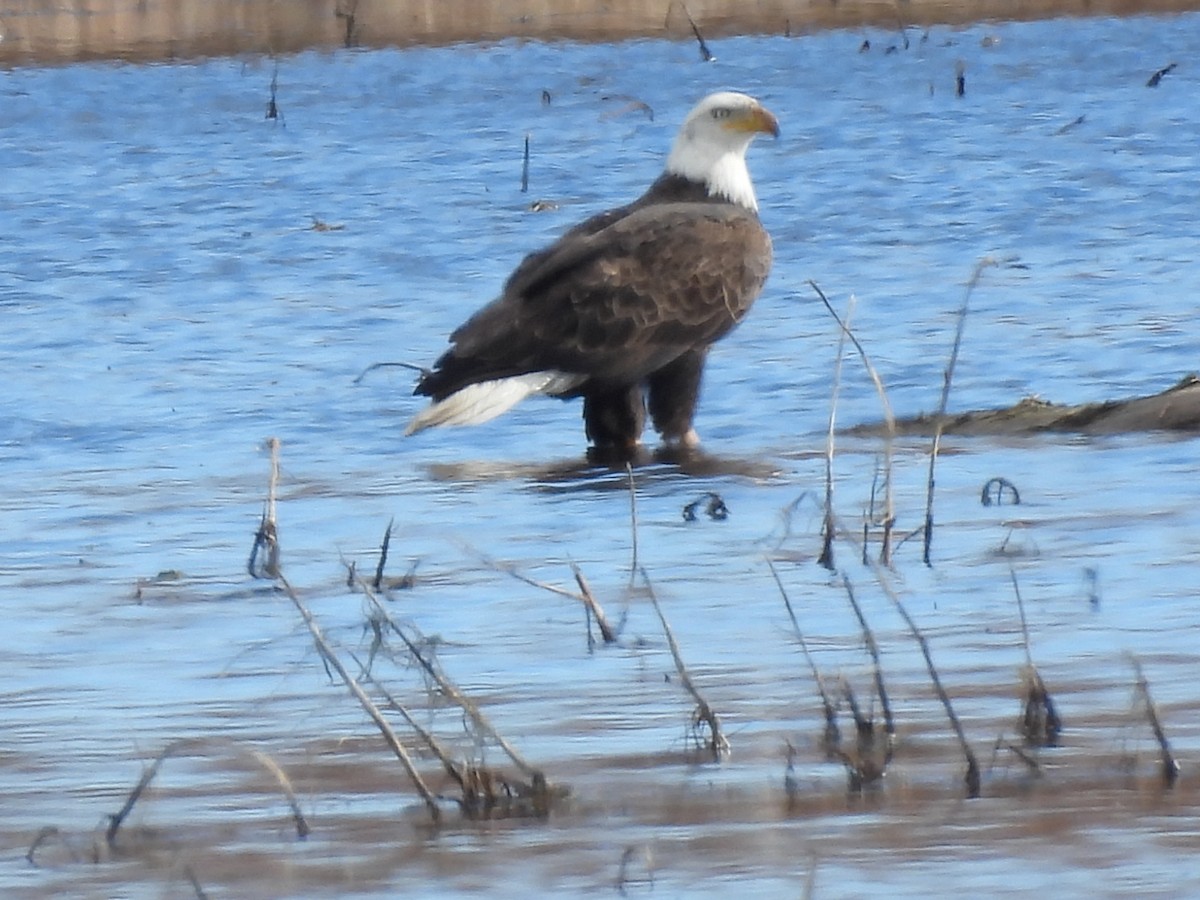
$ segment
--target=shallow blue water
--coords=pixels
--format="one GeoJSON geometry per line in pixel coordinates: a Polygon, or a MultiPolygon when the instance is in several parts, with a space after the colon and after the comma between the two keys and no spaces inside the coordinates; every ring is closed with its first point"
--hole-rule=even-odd
{"type": "MultiPolygon", "coordinates": [[[[0,396],[0,576],[6,673],[0,778],[7,800],[0,888],[94,894],[93,869],[34,870],[19,857],[42,825],[85,831],[118,806],[146,760],[174,737],[216,733],[281,747],[372,730],[326,677],[288,602],[243,573],[267,487],[266,437],[283,441],[280,522],[284,568],[334,637],[363,649],[361,598],[344,589],[345,560],[372,571],[382,531],[395,518],[391,571],[416,563],[420,584],[395,605],[424,631],[447,639],[442,664],[539,760],[595,765],[576,780],[585,805],[604,793],[604,759],[679,746],[688,701],[662,684],[670,663],[645,598],[631,601],[624,648],[591,656],[571,602],[512,580],[486,558],[569,588],[573,561],[619,613],[630,568],[629,500],[623,474],[586,470],[578,406],[534,401],[484,428],[401,437],[417,403],[407,369],[362,370],[375,361],[432,362],[450,330],[492,295],[519,258],[586,214],[636,196],[655,175],[685,107],[712,88],[750,90],[779,115],[784,136],[750,152],[764,221],[776,240],[776,271],[752,316],[713,353],[697,428],[722,464],[699,476],[660,466],[637,471],[639,551],[690,662],[736,730],[734,763],[699,780],[766,797],[780,785],[782,734],[815,734],[814,695],[762,556],[773,551],[821,665],[865,677],[858,631],[838,582],[814,564],[821,516],[803,502],[785,530],[782,510],[806,491],[820,491],[836,333],[808,280],[846,307],[901,416],[934,409],[965,286],[982,257],[996,258],[973,292],[950,407],[1008,405],[1027,393],[1074,403],[1160,390],[1196,367],[1200,333],[1195,181],[1200,143],[1196,73],[1183,64],[1150,90],[1149,74],[1200,52],[1200,16],[1067,20],[909,32],[910,47],[886,52],[901,36],[879,31],[722,40],[705,66],[690,43],[525,44],[300,55],[278,61],[278,120],[264,118],[273,64],[256,58],[153,66],[85,65],[1,72],[0,352],[8,388],[0,396]],[[711,489],[733,512],[726,522],[683,522],[682,507],[711,489]],[[530,193],[520,193],[522,144],[531,142],[530,193]],[[954,96],[955,61],[965,62],[966,96],[954,96]],[[170,569],[182,577],[138,589],[138,582],[170,569]],[[539,197],[559,208],[529,212],[539,197]]],[[[1013,681],[1023,658],[1008,566],[1016,566],[1044,672],[1077,686],[1075,719],[1118,717],[1128,708],[1127,650],[1140,654],[1166,707],[1195,712],[1196,441],[1137,434],[1120,438],[950,442],[938,468],[935,567],[925,570],[915,538],[899,550],[896,579],[987,745],[1015,700],[967,687],[1013,681]],[[1021,508],[981,508],[979,487],[995,474],[1019,484],[1021,508]]],[[[659,848],[658,888],[671,894],[794,893],[807,858],[703,851],[728,828],[787,845],[814,839],[803,822],[649,826],[614,810],[600,834],[504,833],[494,847],[468,832],[453,851],[476,860],[563,840],[581,866],[569,879],[546,860],[509,886],[608,891],[622,847],[646,841],[659,848]]],[[[930,878],[957,894],[1002,892],[1009,862],[1026,872],[1025,890],[1058,882],[1087,895],[1120,895],[1103,866],[1083,872],[1018,841],[994,845],[971,831],[938,833],[935,807],[904,865],[886,872],[889,893],[928,896],[930,878]],[[936,854],[961,839],[961,866],[936,854]]],[[[1170,828],[1134,817],[1100,826],[1102,854],[1138,894],[1178,888],[1170,828]]],[[[909,717],[941,721],[905,629],[847,544],[838,557],[862,593],[909,717]]],[[[822,843],[818,897],[855,896],[881,880],[880,865],[847,848],[889,823],[887,814],[826,818],[847,843],[822,843]]],[[[846,440],[836,464],[838,512],[854,531],[869,500],[878,447],[846,440]]],[[[927,458],[914,441],[896,459],[898,530],[922,522],[927,458]]],[[[879,399],[857,361],[846,362],[838,424],[880,420],[879,399]]],[[[160,879],[123,873],[113,891],[160,896],[160,879]]],[[[1195,716],[1171,722],[1182,753],[1200,744],[1195,716]]],[[[357,888],[384,896],[406,870],[397,864],[357,888]]],[[[472,888],[470,877],[425,875],[436,893],[472,888]]],[[[840,791],[840,770],[809,761],[823,790],[840,791]]],[[[695,775],[660,767],[653,780],[685,790],[695,775]]],[[[1086,739],[1110,748],[1123,738],[1099,725],[1086,739]]],[[[318,813],[339,800],[310,796],[318,813]]]]}

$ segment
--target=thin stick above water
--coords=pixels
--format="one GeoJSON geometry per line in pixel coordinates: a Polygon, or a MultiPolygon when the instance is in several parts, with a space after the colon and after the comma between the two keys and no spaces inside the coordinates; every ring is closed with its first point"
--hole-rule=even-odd
{"type": "Polygon", "coordinates": [[[717,715],[700,693],[693,682],[682,658],[681,652],[668,622],[660,606],[647,574],[643,568],[641,574],[653,606],[661,622],[681,683],[697,704],[695,720],[707,724],[710,732],[710,739],[708,747],[715,761],[719,762],[730,755],[731,747],[723,732],[717,715]]]}
{"type": "Polygon", "coordinates": [[[961,346],[971,296],[980,279],[985,268],[997,265],[997,261],[991,257],[985,257],[977,263],[967,287],[962,304],[958,312],[955,335],[948,363],[943,373],[943,381],[940,399],[935,419],[934,433],[930,453],[930,459],[927,483],[927,500],[924,533],[923,561],[927,566],[931,565],[930,557],[933,527],[933,506],[935,482],[935,470],[944,424],[950,390],[961,346]]]}

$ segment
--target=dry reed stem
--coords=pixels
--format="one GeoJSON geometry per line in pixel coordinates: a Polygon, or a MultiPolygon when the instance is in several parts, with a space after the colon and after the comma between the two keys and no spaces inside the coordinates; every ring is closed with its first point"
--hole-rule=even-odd
{"type": "Polygon", "coordinates": [[[876,564],[872,564],[871,568],[884,592],[901,615],[920,648],[925,660],[936,693],[942,703],[967,763],[967,771],[964,777],[969,799],[977,799],[980,795],[980,772],[977,760],[968,742],[960,721],[954,711],[950,698],[942,684],[931,654],[927,640],[921,632],[887,579],[886,572],[876,564]]]}
{"type": "Polygon", "coordinates": [[[381,543],[380,554],[373,583],[374,589],[378,591],[382,589],[384,573],[388,554],[394,521],[394,517],[389,522],[381,543]]]}
{"type": "Polygon", "coordinates": [[[415,718],[378,680],[372,678],[372,682],[390,707],[400,714],[441,763],[445,771],[460,786],[462,811],[470,818],[480,818],[502,806],[511,810],[512,801],[525,795],[531,800],[533,813],[544,816],[548,811],[549,795],[525,785],[513,786],[482,767],[457,761],[433,734],[418,723],[415,718]]]}
{"type": "Polygon", "coordinates": [[[837,721],[837,710],[832,702],[823,677],[812,656],[783,583],[772,561],[767,557],[766,562],[778,588],[793,626],[794,631],[803,654],[811,670],[817,684],[825,721],[825,728],[822,740],[827,751],[831,752],[840,744],[840,731],[837,721]]]}
{"type": "Polygon", "coordinates": [[[435,796],[422,779],[408,752],[378,708],[368,696],[359,683],[347,670],[326,640],[320,628],[309,611],[285,577],[280,572],[278,579],[290,599],[301,615],[326,665],[333,668],[380,731],[385,741],[399,760],[425,803],[434,822],[439,822],[441,813],[435,796]]]}
{"type": "Polygon", "coordinates": [[[711,736],[707,747],[715,761],[719,762],[731,755],[731,747],[723,732],[717,715],[700,693],[693,682],[683,661],[680,650],[669,624],[661,608],[646,571],[642,569],[641,574],[652,604],[661,622],[681,682],[696,703],[697,709],[694,715],[695,721],[707,724],[711,736]]]}
{"type": "Polygon", "coordinates": [[[280,556],[276,510],[276,501],[279,476],[279,466],[280,442],[278,438],[272,437],[266,441],[266,446],[270,453],[270,472],[267,498],[260,524],[256,534],[247,566],[249,574],[255,578],[277,578],[280,571],[280,556]],[[256,564],[260,551],[266,556],[260,569],[256,564]]]}
{"type": "Polygon", "coordinates": [[[895,732],[895,723],[883,677],[878,644],[857,600],[848,577],[843,574],[843,583],[850,603],[862,630],[865,643],[872,660],[874,680],[877,694],[880,701],[885,724],[886,744],[884,758],[880,767],[881,773],[890,762],[894,752],[895,732]]]}
{"type": "Polygon", "coordinates": [[[557,595],[569,598],[578,602],[595,618],[601,631],[603,640],[607,643],[617,642],[617,632],[610,625],[600,605],[595,599],[581,572],[576,564],[571,564],[576,581],[580,588],[580,594],[530,577],[518,571],[514,565],[503,563],[484,557],[484,561],[495,569],[506,573],[519,581],[557,595]]]}
{"type": "Polygon", "coordinates": [[[576,564],[572,563],[572,569],[586,607],[590,615],[594,617],[601,632],[602,638],[606,644],[616,643],[617,635],[615,631],[610,625],[599,602],[595,598],[581,570],[576,564]]]}
{"type": "Polygon", "coordinates": [[[115,843],[119,829],[167,759],[187,753],[218,747],[249,756],[273,776],[285,796],[292,811],[298,837],[302,839],[309,835],[310,828],[301,811],[290,781],[281,767],[266,753],[225,738],[213,737],[179,739],[170,743],[161,751],[133,789],[120,811],[110,817],[105,837],[107,843],[111,848],[115,843]]]}
{"type": "MultiPolygon", "coordinates": [[[[847,330],[844,326],[840,330],[834,364],[825,453],[825,513],[824,517],[822,550],[818,559],[819,564],[831,571],[835,571],[833,544],[835,536],[835,529],[833,507],[833,468],[837,404],[840,391],[842,367],[847,330]]],[[[849,300],[846,318],[848,322],[857,301],[853,294],[849,300]]],[[[814,283],[810,282],[823,299],[824,295],[814,283]]]]}
{"type": "Polygon", "coordinates": [[[1027,744],[1033,746],[1055,746],[1062,729],[1062,725],[1052,698],[1033,661],[1025,609],[1014,569],[1010,565],[1010,574],[1019,610],[1026,663],[1023,678],[1025,685],[1021,724],[1022,736],[1027,744]]]}
{"type": "Polygon", "coordinates": [[[924,533],[923,561],[927,567],[931,565],[930,557],[933,527],[933,509],[936,461],[938,456],[950,390],[961,346],[970,299],[973,292],[980,280],[984,269],[998,264],[993,257],[985,257],[978,262],[968,283],[962,304],[958,312],[955,334],[948,363],[943,373],[943,384],[935,420],[934,432],[930,452],[930,459],[927,483],[926,509],[924,533]]]}
{"type": "MultiPolygon", "coordinates": [[[[862,344],[848,325],[857,298],[851,295],[845,320],[838,316],[831,303],[817,284],[810,280],[809,282],[829,313],[838,325],[841,335],[852,343],[874,385],[882,407],[886,428],[884,454],[884,499],[883,534],[880,553],[880,560],[884,566],[890,566],[892,561],[891,537],[895,519],[892,470],[896,424],[894,414],[883,381],[862,344]]],[[[838,371],[836,377],[840,379],[840,363],[842,352],[840,337],[838,355],[838,371]]]]}
{"type": "Polygon", "coordinates": [[[636,487],[633,470],[630,463],[626,461],[626,470],[629,488],[631,532],[631,551],[630,584],[632,584],[639,567],[638,552],[638,523],[636,497],[636,487]]]}
{"type": "Polygon", "coordinates": [[[1180,773],[1180,767],[1171,750],[1151,695],[1148,683],[1139,660],[1130,653],[1129,657],[1137,678],[1136,687],[1145,707],[1148,720],[1161,752],[1161,777],[1165,788],[1173,787],[1180,773]]]}
{"type": "Polygon", "coordinates": [[[433,662],[426,658],[416,644],[391,617],[388,611],[373,591],[359,580],[360,585],[376,613],[404,643],[412,657],[438,686],[443,695],[455,703],[465,712],[479,732],[495,742],[524,775],[530,778],[535,789],[544,788],[546,783],[544,773],[539,769],[529,764],[494,728],[471,699],[462,693],[460,689],[443,674],[433,662]]]}

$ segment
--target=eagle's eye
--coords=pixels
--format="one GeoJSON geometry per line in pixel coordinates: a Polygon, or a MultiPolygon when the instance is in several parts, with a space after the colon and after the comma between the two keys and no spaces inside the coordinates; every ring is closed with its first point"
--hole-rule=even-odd
{"type": "Polygon", "coordinates": [[[713,118],[719,120],[727,118],[733,113],[731,109],[722,107],[714,109],[711,114],[713,118]]]}

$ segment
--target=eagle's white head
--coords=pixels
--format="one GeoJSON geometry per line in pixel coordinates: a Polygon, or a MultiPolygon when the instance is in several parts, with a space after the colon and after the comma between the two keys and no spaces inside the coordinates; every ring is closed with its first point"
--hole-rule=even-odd
{"type": "Polygon", "coordinates": [[[666,163],[666,171],[706,185],[709,195],[722,197],[752,210],[757,210],[757,201],[745,159],[746,150],[756,135],[763,133],[778,137],[779,129],[777,118],[752,97],[741,93],[725,91],[708,95],[693,108],[684,121],[666,163]]]}

